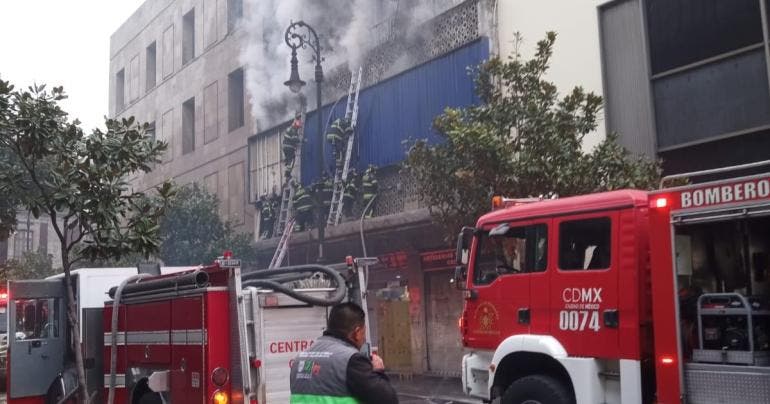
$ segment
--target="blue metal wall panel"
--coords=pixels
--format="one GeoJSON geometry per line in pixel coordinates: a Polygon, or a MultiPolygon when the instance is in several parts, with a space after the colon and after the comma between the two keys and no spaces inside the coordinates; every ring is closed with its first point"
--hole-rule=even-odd
{"type": "MultiPolygon", "coordinates": [[[[468,72],[468,68],[478,65],[489,57],[489,44],[487,38],[482,38],[465,46],[361,91],[354,157],[355,166],[362,169],[371,164],[381,167],[401,162],[405,156],[404,140],[427,138],[432,144],[441,140],[432,128],[433,119],[448,107],[465,107],[479,102],[474,89],[472,76],[468,72]]],[[[307,141],[303,147],[302,172],[303,183],[308,184],[318,178],[318,142],[316,117],[314,111],[307,115],[305,132],[307,141]]],[[[328,105],[322,109],[324,124],[344,115],[346,99],[342,99],[332,111],[332,105],[328,105]]],[[[325,168],[332,170],[333,162],[330,145],[326,143],[325,168]]]]}

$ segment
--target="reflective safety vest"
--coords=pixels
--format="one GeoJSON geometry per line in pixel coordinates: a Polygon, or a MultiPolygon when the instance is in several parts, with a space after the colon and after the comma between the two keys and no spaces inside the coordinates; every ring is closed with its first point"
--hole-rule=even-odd
{"type": "Polygon", "coordinates": [[[290,376],[291,404],[359,404],[360,402],[352,396],[347,386],[347,367],[352,356],[359,352],[354,347],[336,338],[329,336],[322,336],[316,340],[308,350],[299,354],[292,362],[290,376]]]}
{"type": "Polygon", "coordinates": [[[297,191],[294,197],[294,205],[298,212],[304,212],[312,210],[312,201],[309,194],[302,188],[297,190],[297,191]]]}

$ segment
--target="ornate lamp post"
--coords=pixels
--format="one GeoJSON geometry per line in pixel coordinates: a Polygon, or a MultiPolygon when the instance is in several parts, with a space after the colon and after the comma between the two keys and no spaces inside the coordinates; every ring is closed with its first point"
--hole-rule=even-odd
{"type": "MultiPolygon", "coordinates": [[[[290,24],[285,33],[285,42],[292,49],[290,79],[284,83],[293,93],[298,93],[306,83],[300,79],[298,68],[297,50],[301,48],[309,48],[314,52],[315,68],[316,94],[317,106],[316,111],[318,134],[318,169],[319,177],[324,171],[324,162],[325,150],[322,117],[322,92],[321,88],[323,80],[323,75],[321,49],[319,38],[316,32],[313,28],[303,21],[297,21],[290,24]],[[299,32],[303,29],[308,32],[299,32]]],[[[318,263],[324,263],[324,255],[323,251],[325,228],[325,221],[322,214],[318,214],[317,223],[319,235],[318,263]]]]}

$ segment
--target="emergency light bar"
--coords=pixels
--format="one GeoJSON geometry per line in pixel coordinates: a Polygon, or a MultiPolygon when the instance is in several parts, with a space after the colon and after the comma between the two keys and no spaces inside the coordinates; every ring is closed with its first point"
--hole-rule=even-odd
{"type": "Polygon", "coordinates": [[[492,197],[492,209],[494,210],[528,203],[539,202],[543,200],[543,198],[508,198],[498,195],[492,197]]]}

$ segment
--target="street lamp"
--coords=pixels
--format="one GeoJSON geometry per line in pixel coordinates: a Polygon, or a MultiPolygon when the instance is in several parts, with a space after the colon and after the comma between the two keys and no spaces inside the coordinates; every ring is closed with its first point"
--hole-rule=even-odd
{"type": "MultiPolygon", "coordinates": [[[[298,93],[306,83],[300,79],[298,67],[297,49],[309,47],[314,52],[315,68],[316,96],[317,106],[316,111],[318,134],[318,170],[319,176],[322,176],[324,169],[324,162],[325,150],[322,117],[322,92],[321,88],[323,80],[323,75],[321,49],[319,38],[316,32],[313,28],[303,21],[291,22],[285,33],[285,42],[292,49],[290,78],[284,83],[293,93],[298,93]],[[300,29],[305,29],[308,33],[298,33],[300,29]]],[[[322,214],[318,213],[317,224],[319,235],[318,263],[324,263],[324,252],[323,252],[325,228],[325,221],[322,214]]]]}

